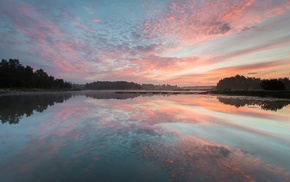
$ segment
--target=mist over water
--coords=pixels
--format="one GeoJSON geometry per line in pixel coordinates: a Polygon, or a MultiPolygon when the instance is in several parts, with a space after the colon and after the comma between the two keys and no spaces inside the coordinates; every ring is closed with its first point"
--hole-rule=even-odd
{"type": "Polygon", "coordinates": [[[113,92],[88,92],[84,93],[42,94],[15,96],[0,96],[0,146],[0,181],[289,181],[290,165],[290,112],[289,101],[273,100],[264,100],[247,97],[221,97],[205,95],[171,95],[121,94],[117,94],[113,92]]]}

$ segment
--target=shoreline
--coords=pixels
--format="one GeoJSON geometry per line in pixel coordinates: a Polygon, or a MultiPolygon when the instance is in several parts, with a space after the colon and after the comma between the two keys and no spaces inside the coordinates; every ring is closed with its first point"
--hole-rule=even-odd
{"type": "Polygon", "coordinates": [[[238,90],[234,91],[224,90],[214,90],[205,92],[205,94],[221,95],[232,96],[251,96],[263,98],[271,98],[286,99],[290,99],[290,90],[269,91],[261,90],[238,90]]]}
{"type": "Polygon", "coordinates": [[[68,90],[52,89],[0,89],[0,96],[6,96],[21,95],[25,95],[41,93],[61,93],[75,91],[73,90],[68,90]]]}
{"type": "Polygon", "coordinates": [[[129,90],[117,90],[119,91],[114,91],[114,93],[121,94],[127,94],[125,93],[134,94],[175,94],[173,95],[178,94],[202,94],[206,92],[207,91],[198,91],[200,90],[192,91],[183,91],[167,90],[131,90],[133,91],[129,90]]]}
{"type": "Polygon", "coordinates": [[[48,93],[57,93],[76,92],[107,92],[119,94],[146,94],[150,95],[152,94],[156,95],[161,94],[175,95],[180,94],[202,94],[206,93],[206,91],[196,90],[191,91],[183,90],[185,91],[180,90],[176,91],[178,90],[77,90],[79,89],[73,90],[68,90],[48,89],[0,89],[0,96],[4,96],[23,95],[33,94],[48,93]]]}
{"type": "Polygon", "coordinates": [[[50,89],[0,89],[0,96],[25,95],[47,93],[45,94],[52,93],[66,93],[73,92],[71,93],[82,92],[109,92],[119,94],[137,94],[160,95],[158,94],[167,95],[178,95],[183,94],[185,95],[189,94],[212,95],[238,96],[252,96],[262,98],[271,98],[286,99],[290,99],[290,90],[271,91],[259,90],[237,90],[233,91],[227,90],[210,90],[206,91],[198,90],[190,90],[192,91],[184,90],[185,91],[179,90],[180,91],[174,90],[77,90],[79,89],[72,90],[50,89]]]}

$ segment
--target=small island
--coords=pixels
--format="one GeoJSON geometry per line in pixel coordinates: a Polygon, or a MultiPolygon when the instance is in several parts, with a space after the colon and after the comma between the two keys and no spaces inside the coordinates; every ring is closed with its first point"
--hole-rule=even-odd
{"type": "Polygon", "coordinates": [[[221,94],[225,95],[244,96],[268,97],[277,98],[290,99],[290,81],[288,78],[268,79],[263,79],[252,77],[245,77],[240,75],[236,75],[236,76],[224,78],[220,80],[217,84],[216,88],[205,93],[210,94],[221,94]]]}

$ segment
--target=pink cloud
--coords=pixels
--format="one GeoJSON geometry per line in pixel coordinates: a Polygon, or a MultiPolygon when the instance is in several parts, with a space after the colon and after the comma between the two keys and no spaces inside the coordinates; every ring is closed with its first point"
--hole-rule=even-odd
{"type": "MultiPolygon", "coordinates": [[[[11,8],[17,10],[12,13],[11,14],[11,10],[7,11],[4,11],[5,15],[9,17],[13,22],[15,27],[25,35],[30,40],[29,48],[40,57],[44,60],[51,64],[52,63],[59,69],[66,72],[84,72],[89,70],[89,66],[84,62],[82,57],[77,54],[77,50],[80,50],[81,45],[76,39],[68,40],[66,38],[66,34],[64,34],[56,24],[45,17],[42,16],[42,14],[33,8],[27,5],[22,4],[18,5],[13,4],[9,4],[11,8]]],[[[67,12],[63,15],[66,16],[67,12]]]]}
{"type": "Polygon", "coordinates": [[[83,117],[87,114],[88,110],[88,108],[64,108],[60,110],[54,115],[54,119],[58,121],[67,120],[71,118],[72,117],[82,118],[83,117]]]}
{"type": "Polygon", "coordinates": [[[252,26],[284,12],[290,7],[289,2],[285,0],[282,0],[276,3],[272,0],[264,2],[250,0],[226,1],[222,0],[212,1],[207,0],[203,1],[192,1],[187,0],[183,1],[176,1],[172,3],[168,11],[159,15],[159,17],[154,20],[144,21],[144,28],[143,32],[153,37],[176,37],[183,43],[192,44],[202,40],[235,32],[244,29],[245,27],[252,26]]]}
{"type": "MultiPolygon", "coordinates": [[[[142,74],[142,75],[150,77],[162,78],[162,77],[159,77],[159,75],[171,75],[175,73],[181,72],[189,67],[199,66],[198,60],[199,62],[199,58],[194,57],[190,58],[170,58],[154,56],[149,56],[149,57],[138,60],[131,60],[130,62],[132,67],[134,67],[136,72],[140,75],[142,74]]],[[[163,77],[165,80],[166,78],[167,77],[163,77]]]]}
{"type": "Polygon", "coordinates": [[[79,31],[80,29],[81,33],[86,33],[86,34],[90,33],[94,33],[97,31],[85,25],[80,23],[80,22],[73,21],[72,24],[72,26],[73,24],[75,28],[76,27],[79,31]]]}
{"type": "Polygon", "coordinates": [[[53,60],[54,65],[61,70],[65,72],[76,72],[74,73],[81,72],[87,72],[89,70],[88,65],[87,65],[80,61],[77,61],[78,58],[75,57],[74,60],[74,62],[66,60],[66,58],[62,56],[54,56],[55,60],[53,60]]]}
{"type": "Polygon", "coordinates": [[[92,18],[92,20],[91,18],[92,22],[96,23],[100,23],[102,21],[100,19],[96,18],[92,18]]]}

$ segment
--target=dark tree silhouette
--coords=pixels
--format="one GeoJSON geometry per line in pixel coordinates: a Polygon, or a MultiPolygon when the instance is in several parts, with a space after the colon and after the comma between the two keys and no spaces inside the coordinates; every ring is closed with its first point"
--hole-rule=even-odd
{"type": "Polygon", "coordinates": [[[71,83],[63,81],[62,79],[56,79],[53,77],[48,75],[45,71],[41,69],[37,70],[34,72],[32,67],[28,66],[24,67],[19,61],[18,59],[9,59],[9,61],[2,59],[0,63],[0,88],[38,88],[47,89],[51,88],[60,89],[67,89],[71,88],[71,83]]]}
{"type": "Polygon", "coordinates": [[[259,78],[250,77],[246,77],[239,75],[237,75],[233,77],[229,77],[221,79],[217,84],[216,89],[219,90],[262,90],[260,89],[269,90],[277,90],[290,89],[290,80],[287,78],[283,78],[267,80],[262,80],[259,78]]]}
{"type": "Polygon", "coordinates": [[[281,80],[275,79],[269,79],[271,80],[265,79],[267,80],[262,80],[260,84],[261,87],[265,90],[283,90],[285,89],[285,85],[284,84],[281,80]]]}
{"type": "Polygon", "coordinates": [[[88,83],[87,83],[85,87],[86,89],[97,90],[138,90],[142,89],[142,86],[139,84],[133,82],[119,81],[112,82],[108,81],[96,81],[98,82],[88,83]]]}
{"type": "Polygon", "coordinates": [[[217,90],[254,90],[261,89],[260,84],[259,86],[260,80],[259,78],[249,77],[246,78],[246,77],[238,75],[234,76],[236,77],[230,77],[221,79],[217,84],[217,90]]]}
{"type": "Polygon", "coordinates": [[[285,77],[286,78],[279,78],[278,80],[283,82],[284,85],[286,89],[290,89],[290,80],[289,79],[285,77]]]}
{"type": "Polygon", "coordinates": [[[161,85],[145,84],[138,84],[133,82],[119,81],[96,81],[98,82],[87,83],[85,87],[85,89],[94,90],[142,90],[181,90],[181,88],[176,85],[172,86],[174,85],[165,84],[161,85]]]}
{"type": "Polygon", "coordinates": [[[147,84],[142,84],[143,89],[146,90],[182,90],[181,88],[176,85],[170,85],[168,84],[164,85],[166,84],[161,85],[147,84]]]}

